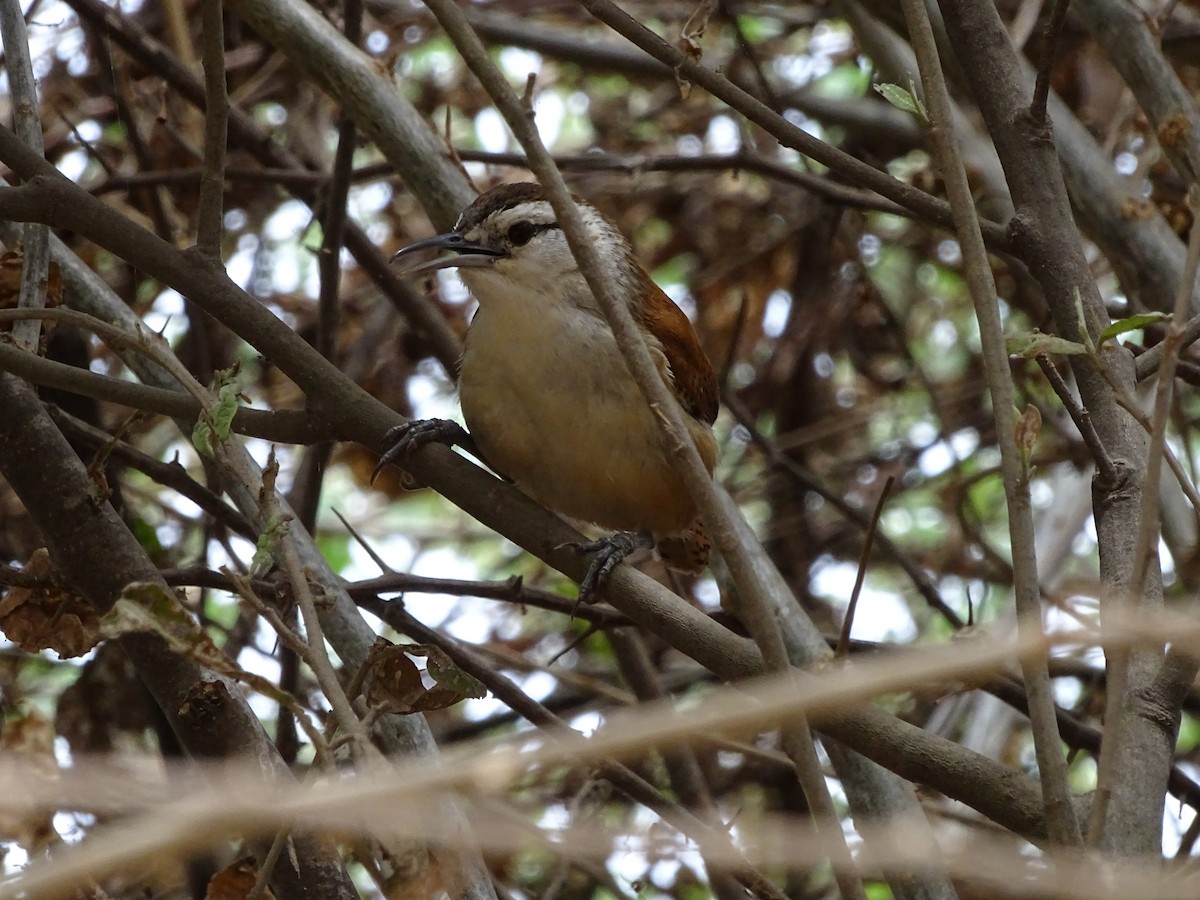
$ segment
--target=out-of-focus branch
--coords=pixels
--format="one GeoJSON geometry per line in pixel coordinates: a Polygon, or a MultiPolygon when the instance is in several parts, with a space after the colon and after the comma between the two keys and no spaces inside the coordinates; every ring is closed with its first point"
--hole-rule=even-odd
{"type": "MultiPolygon", "coordinates": [[[[385,603],[377,598],[365,597],[359,602],[398,631],[425,643],[431,643],[441,648],[461,668],[484,684],[494,696],[538,728],[553,741],[574,741],[579,735],[567,722],[530,697],[515,683],[479,657],[477,652],[436,630],[422,624],[398,605],[385,603]]],[[[716,823],[707,822],[663,795],[623,763],[604,759],[599,766],[600,772],[618,788],[655,811],[680,832],[695,837],[697,833],[714,836],[721,833],[715,830],[716,823]]],[[[779,900],[784,896],[760,873],[748,866],[742,866],[735,876],[758,896],[779,900]]]]}

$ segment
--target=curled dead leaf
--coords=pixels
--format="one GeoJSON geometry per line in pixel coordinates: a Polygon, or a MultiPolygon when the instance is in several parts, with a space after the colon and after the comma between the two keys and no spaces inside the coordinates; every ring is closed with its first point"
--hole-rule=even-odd
{"type": "MultiPolygon", "coordinates": [[[[63,659],[79,657],[91,650],[101,639],[98,614],[82,597],[47,582],[45,587],[11,587],[0,601],[0,629],[6,637],[27,652],[34,653],[49,649],[55,651],[63,659]]],[[[48,578],[50,571],[49,555],[44,548],[38,548],[21,571],[36,578],[48,578]]]]}
{"type": "Polygon", "coordinates": [[[446,653],[434,645],[422,644],[408,644],[394,645],[380,639],[372,649],[365,664],[364,695],[371,706],[382,706],[399,715],[446,708],[470,697],[484,697],[487,689],[477,680],[456,666],[446,653]],[[424,657],[428,659],[426,672],[435,684],[429,686],[411,657],[424,657]]]}
{"type": "MultiPolygon", "coordinates": [[[[215,873],[208,883],[204,900],[245,900],[252,890],[258,876],[259,869],[254,859],[248,856],[236,860],[215,873]]],[[[275,895],[268,887],[261,895],[264,900],[275,900],[275,895]]]]}

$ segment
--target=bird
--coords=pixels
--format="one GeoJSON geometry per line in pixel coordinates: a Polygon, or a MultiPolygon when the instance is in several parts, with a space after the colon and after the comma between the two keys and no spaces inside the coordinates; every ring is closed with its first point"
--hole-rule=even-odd
{"type": "MultiPolygon", "coordinates": [[[[461,214],[451,231],[404,246],[392,258],[393,262],[431,251],[452,254],[405,265],[405,277],[453,267],[479,305],[466,333],[457,388],[466,429],[448,420],[413,420],[389,430],[376,474],[430,441],[462,446],[543,506],[568,518],[616,532],[600,540],[574,544],[580,551],[595,553],[579,593],[587,599],[635,548],[655,546],[669,568],[696,573],[706,567],[712,544],[696,505],[668,450],[655,415],[633,378],[599,304],[580,271],[552,207],[539,183],[504,183],[479,195],[461,214]]],[[[684,416],[690,434],[711,476],[719,453],[712,427],[718,412],[718,380],[688,317],[653,281],[616,225],[585,200],[575,198],[589,235],[684,416]]]]}

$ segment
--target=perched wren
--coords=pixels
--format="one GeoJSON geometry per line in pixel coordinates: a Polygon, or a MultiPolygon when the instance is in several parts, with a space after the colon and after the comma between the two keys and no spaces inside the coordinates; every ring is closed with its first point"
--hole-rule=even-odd
{"type": "MultiPolygon", "coordinates": [[[[581,548],[599,551],[581,588],[584,597],[635,547],[656,545],[670,567],[695,572],[706,566],[711,543],[692,499],[665,445],[656,419],[627,368],[609,325],[578,267],[551,206],[537,183],[504,184],[481,195],[463,211],[452,231],[401,248],[393,260],[421,251],[448,251],[452,254],[406,268],[407,275],[454,267],[480,305],[466,336],[459,385],[461,405],[470,435],[453,423],[434,420],[406,423],[388,433],[389,448],[376,471],[429,440],[464,445],[542,505],[568,517],[623,532],[581,548]]],[[[715,374],[687,317],[650,278],[615,225],[587,202],[577,201],[590,235],[685,416],[689,431],[711,474],[718,451],[711,427],[719,409],[715,374]]]]}

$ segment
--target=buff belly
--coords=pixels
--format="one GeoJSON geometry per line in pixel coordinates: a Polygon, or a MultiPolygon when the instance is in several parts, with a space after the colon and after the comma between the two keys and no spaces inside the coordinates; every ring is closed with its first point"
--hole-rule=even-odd
{"type": "MultiPolygon", "coordinates": [[[[626,368],[608,326],[589,313],[569,308],[564,315],[519,315],[520,320],[484,306],[472,323],[462,367],[460,394],[466,424],[489,463],[548,509],[607,528],[665,534],[682,531],[691,524],[697,511],[662,443],[657,423],[626,368]]],[[[709,427],[686,417],[710,471],[717,453],[709,427]]]]}

